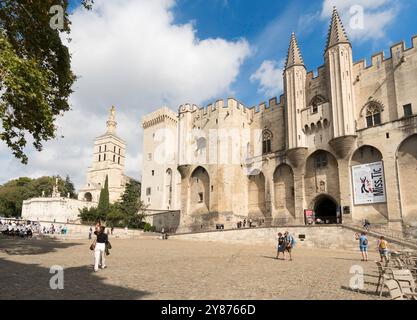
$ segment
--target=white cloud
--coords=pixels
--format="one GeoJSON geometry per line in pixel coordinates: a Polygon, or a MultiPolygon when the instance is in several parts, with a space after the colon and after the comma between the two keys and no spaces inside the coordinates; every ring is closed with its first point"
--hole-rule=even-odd
{"type": "Polygon", "coordinates": [[[1,148],[0,165],[5,169],[0,176],[0,183],[12,178],[25,175],[34,176],[45,174],[70,174],[79,188],[84,182],[86,171],[92,160],[92,145],[95,137],[104,133],[109,107],[114,104],[117,108],[118,133],[128,143],[127,174],[139,178],[142,144],[140,123],[142,116],[164,105],[168,105],[175,110],[181,104],[187,102],[199,104],[210,99],[215,99],[229,93],[231,85],[238,76],[242,63],[250,54],[251,49],[247,41],[243,39],[232,42],[221,39],[198,39],[192,22],[182,25],[175,24],[172,9],[175,4],[175,0],[96,0],[93,11],[76,10],[72,17],[72,30],[70,47],[73,57],[72,64],[75,72],[80,78],[74,86],[75,93],[71,97],[73,110],[59,120],[59,135],[64,135],[65,139],[60,139],[46,143],[43,153],[29,152],[29,166],[21,166],[10,154],[6,148],[1,148]]]}
{"type": "Polygon", "coordinates": [[[278,62],[277,61],[265,60],[254,74],[252,74],[250,78],[251,82],[259,82],[259,88],[258,92],[266,95],[270,97],[276,96],[282,93],[283,87],[283,72],[285,60],[278,62]]]}
{"type": "Polygon", "coordinates": [[[354,0],[324,0],[322,10],[320,16],[322,20],[327,20],[332,16],[333,6],[336,6],[343,20],[345,28],[351,40],[362,41],[380,39],[386,37],[386,28],[394,22],[399,10],[399,5],[397,0],[364,0],[360,1],[354,0]]]}

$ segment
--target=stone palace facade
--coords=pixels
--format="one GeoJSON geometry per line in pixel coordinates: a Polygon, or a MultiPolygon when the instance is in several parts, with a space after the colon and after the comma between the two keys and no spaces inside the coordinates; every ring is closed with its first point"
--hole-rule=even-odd
{"type": "Polygon", "coordinates": [[[178,113],[164,108],[144,117],[142,124],[144,129],[142,200],[153,210],[181,210],[180,230],[198,230],[222,224],[233,228],[238,221],[250,218],[271,225],[282,223],[304,224],[312,217],[331,223],[342,223],[367,219],[375,223],[408,224],[417,225],[417,37],[413,37],[411,49],[401,41],[390,48],[390,57],[386,58],[383,52],[373,55],[369,67],[364,60],[353,62],[352,48],[336,8],[333,13],[324,55],[324,65],[319,67],[317,75],[307,70],[294,33],[291,37],[284,75],[284,94],[278,99],[274,98],[258,107],[248,108],[236,100],[219,101],[204,108],[188,104],[181,106],[178,113]],[[230,136],[224,136],[219,132],[225,132],[230,136]],[[220,150],[227,150],[222,156],[220,150]]]}

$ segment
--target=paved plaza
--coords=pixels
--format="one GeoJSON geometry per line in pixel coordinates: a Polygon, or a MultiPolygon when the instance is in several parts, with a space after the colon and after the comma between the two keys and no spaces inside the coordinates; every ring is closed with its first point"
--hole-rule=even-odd
{"type": "Polygon", "coordinates": [[[193,299],[212,299],[216,300],[243,299],[279,300],[284,299],[304,299],[308,300],[327,299],[378,299],[375,295],[376,270],[374,261],[379,257],[375,254],[371,254],[371,262],[362,263],[358,252],[306,249],[296,248],[294,255],[296,259],[292,262],[275,260],[275,248],[268,246],[229,245],[216,243],[194,242],[175,240],[164,241],[151,239],[137,240],[116,240],[112,241],[113,249],[107,261],[108,268],[94,274],[91,264],[93,260],[88,241],[60,241],[49,239],[18,240],[0,237],[0,266],[1,282],[0,299],[162,299],[184,300],[193,299]],[[350,270],[353,265],[363,266],[365,271],[365,287],[363,292],[356,292],[349,289],[350,270]],[[50,290],[49,282],[52,275],[49,270],[53,264],[64,267],[64,290],[50,290]]]}

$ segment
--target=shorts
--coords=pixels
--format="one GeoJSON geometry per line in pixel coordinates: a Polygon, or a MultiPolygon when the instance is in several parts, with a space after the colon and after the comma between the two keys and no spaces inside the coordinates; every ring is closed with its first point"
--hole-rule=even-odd
{"type": "Polygon", "coordinates": [[[366,252],[367,254],[368,250],[368,247],[366,246],[361,246],[360,249],[361,252],[366,252]]]}
{"type": "Polygon", "coordinates": [[[292,247],[286,247],[285,250],[286,251],[289,253],[293,252],[292,251],[292,247]]]}
{"type": "Polygon", "coordinates": [[[388,259],[388,250],[386,249],[382,250],[379,250],[381,257],[387,257],[388,259]]]}
{"type": "Polygon", "coordinates": [[[284,253],[285,251],[285,247],[281,246],[278,246],[278,253],[284,253]]]}

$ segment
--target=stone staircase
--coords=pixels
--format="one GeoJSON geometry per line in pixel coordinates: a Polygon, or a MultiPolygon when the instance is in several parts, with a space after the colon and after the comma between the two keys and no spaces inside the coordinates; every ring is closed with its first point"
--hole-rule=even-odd
{"type": "MultiPolygon", "coordinates": [[[[399,230],[391,227],[387,224],[373,224],[368,232],[366,233],[370,236],[377,238],[384,236],[387,240],[389,242],[409,248],[417,251],[417,236],[416,238],[417,230],[409,226],[403,226],[403,230],[399,230]]],[[[350,229],[359,233],[365,230],[361,223],[357,222],[350,222],[343,224],[343,227],[350,229]]]]}

